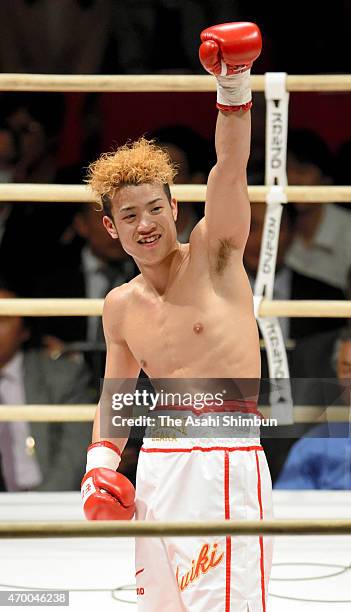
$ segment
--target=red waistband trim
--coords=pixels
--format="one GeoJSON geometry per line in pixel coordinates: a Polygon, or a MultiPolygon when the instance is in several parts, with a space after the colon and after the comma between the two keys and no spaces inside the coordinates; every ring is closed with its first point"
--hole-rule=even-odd
{"type": "Polygon", "coordinates": [[[193,451],[207,452],[216,451],[226,451],[230,452],[239,451],[263,451],[263,447],[259,445],[255,446],[241,447],[228,447],[222,446],[208,447],[204,447],[196,446],[188,448],[169,448],[161,447],[149,448],[141,447],[141,451],[148,453],[160,452],[167,453],[182,452],[189,453],[193,451]]]}

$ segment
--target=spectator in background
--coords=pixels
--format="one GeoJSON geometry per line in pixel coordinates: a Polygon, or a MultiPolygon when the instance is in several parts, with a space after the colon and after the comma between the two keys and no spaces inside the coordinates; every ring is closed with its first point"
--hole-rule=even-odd
{"type": "MultiPolygon", "coordinates": [[[[15,136],[6,124],[2,123],[0,126],[0,183],[9,183],[13,182],[18,153],[15,136]]],[[[11,215],[12,205],[7,202],[0,202],[0,272],[3,274],[10,273],[10,267],[12,264],[7,257],[6,251],[8,247],[9,221],[11,215]]]]}
{"type": "Polygon", "coordinates": [[[196,132],[188,126],[184,125],[173,125],[160,128],[149,133],[148,137],[156,140],[158,144],[167,150],[173,160],[177,165],[178,172],[175,178],[176,183],[181,183],[204,184],[206,181],[207,173],[210,166],[210,158],[212,153],[207,142],[196,132]]]}
{"type": "MultiPolygon", "coordinates": [[[[86,204],[81,204],[76,211],[73,221],[73,228],[77,237],[75,243],[63,249],[60,264],[51,269],[49,274],[37,278],[36,283],[32,290],[32,295],[36,297],[75,298],[104,298],[111,289],[131,280],[137,273],[137,269],[133,261],[120,246],[119,242],[112,239],[106,231],[102,223],[103,212],[96,210],[96,205],[86,204]]],[[[46,319],[42,319],[39,326],[41,333],[44,337],[44,344],[53,354],[62,352],[65,348],[65,343],[78,341],[88,343],[86,348],[95,351],[101,351],[101,346],[105,349],[100,317],[51,317],[46,319]]],[[[99,369],[93,373],[95,378],[101,376],[102,356],[100,355],[97,360],[89,364],[99,369]]]]}
{"type": "MultiPolygon", "coordinates": [[[[344,293],[339,289],[317,279],[314,279],[292,269],[285,261],[286,254],[294,237],[297,212],[291,203],[283,206],[279,236],[279,240],[273,297],[280,300],[317,299],[341,300],[345,298],[344,293]]],[[[314,342],[309,342],[310,335],[329,330],[328,334],[334,337],[339,333],[339,329],[343,322],[341,318],[279,318],[285,340],[291,339],[296,340],[299,345],[309,345],[309,356],[319,368],[325,367],[325,360],[321,363],[321,352],[314,342]]],[[[252,288],[257,274],[266,206],[265,203],[251,203],[251,226],[243,257],[244,263],[252,288]]],[[[262,444],[266,452],[273,482],[279,474],[287,455],[289,449],[294,442],[290,428],[280,427],[276,437],[267,437],[262,440],[262,444]]],[[[299,357],[295,358],[296,350],[288,352],[290,374],[293,379],[292,383],[293,391],[298,391],[300,398],[304,388],[300,380],[296,381],[296,377],[303,376],[301,372],[301,363],[305,361],[307,353],[304,349],[299,352],[299,357]]],[[[262,349],[261,353],[262,363],[262,379],[268,378],[268,368],[266,352],[262,349]]],[[[251,183],[263,184],[263,176],[259,174],[248,176],[251,183]]],[[[294,399],[298,405],[305,402],[298,401],[294,395],[294,399]]],[[[318,373],[309,375],[314,376],[324,375],[318,373]]],[[[306,431],[300,425],[299,431],[306,431]]],[[[262,395],[264,386],[260,388],[262,395]]]]}
{"type": "MultiPolygon", "coordinates": [[[[16,162],[12,168],[12,181],[17,182],[61,183],[80,182],[79,172],[75,168],[59,171],[57,163],[57,149],[65,111],[64,97],[60,94],[29,94],[16,93],[0,95],[0,112],[7,127],[14,136],[17,147],[16,162]]],[[[17,276],[16,283],[23,294],[30,295],[32,285],[36,276],[44,270],[50,270],[56,261],[60,260],[62,238],[72,219],[72,208],[61,204],[23,203],[12,207],[7,222],[7,242],[6,257],[9,262],[17,262],[14,272],[17,276]],[[21,245],[21,260],[19,256],[18,245],[21,245]],[[18,284],[21,279],[23,284],[18,284]],[[50,226],[50,232],[46,231],[50,226]]]]}
{"type": "MultiPolygon", "coordinates": [[[[209,170],[210,156],[209,146],[203,138],[188,126],[176,125],[160,128],[152,132],[149,137],[155,139],[158,145],[167,151],[170,157],[177,167],[177,173],[174,180],[174,184],[205,184],[209,170]]],[[[178,210],[178,216],[176,224],[178,240],[184,243],[188,242],[191,231],[201,216],[199,212],[199,204],[180,202],[178,210]]]]}
{"type": "MultiPolygon", "coordinates": [[[[347,272],[351,265],[350,237],[351,233],[351,213],[337,206],[330,204],[298,204],[296,207],[297,213],[296,234],[286,258],[287,264],[293,269],[311,278],[320,280],[345,291],[347,284],[347,272]]],[[[287,168],[289,185],[328,185],[332,184],[333,168],[333,161],[330,153],[324,142],[314,133],[304,130],[289,133],[287,168]]]]}
{"type": "MultiPolygon", "coordinates": [[[[283,206],[279,239],[279,246],[277,256],[273,298],[281,300],[318,299],[339,300],[344,299],[344,292],[320,280],[308,277],[304,274],[293,269],[286,262],[286,254],[294,238],[297,214],[295,209],[292,205],[288,204],[283,206]]],[[[251,203],[251,226],[244,253],[244,265],[249,277],[250,283],[253,288],[258,268],[260,251],[266,207],[264,203],[251,203]]],[[[342,319],[322,318],[285,318],[280,320],[284,337],[294,339],[300,338],[323,331],[337,328],[342,325],[342,319]]],[[[257,181],[263,185],[263,176],[257,181]]]]}
{"type": "MultiPolygon", "coordinates": [[[[290,451],[285,464],[279,477],[275,484],[275,489],[351,489],[351,453],[350,420],[346,422],[331,422],[318,425],[308,432],[306,436],[295,442],[290,451]]],[[[337,403],[351,409],[351,327],[347,327],[340,335],[336,347],[336,355],[323,356],[330,360],[334,357],[336,364],[337,377],[340,385],[337,403]]]]}
{"type": "MultiPolygon", "coordinates": [[[[86,447],[90,440],[91,428],[90,423],[4,422],[0,424],[1,481],[0,488],[9,491],[34,490],[51,491],[79,489],[81,474],[84,469],[83,458],[86,447]]],[[[92,397],[89,387],[89,375],[84,367],[63,359],[54,361],[38,350],[27,350],[26,345],[31,333],[27,322],[17,316],[0,316],[0,403],[5,404],[68,404],[91,403],[92,397]]],[[[4,281],[0,278],[0,299],[16,298],[16,295],[4,281]]]]}
{"type": "MultiPolygon", "coordinates": [[[[331,382],[335,378],[336,368],[335,363],[328,358],[328,355],[335,354],[340,332],[338,329],[334,329],[300,339],[296,344],[291,361],[291,368],[293,375],[297,380],[295,392],[295,402],[299,404],[324,405],[332,400],[327,394],[329,384],[321,385],[319,380],[324,379],[328,384],[328,378],[331,382]]],[[[345,298],[351,301],[351,267],[347,276],[347,289],[345,293],[345,298]]],[[[351,322],[351,316],[347,324],[348,327],[351,322]]]]}
{"type": "Polygon", "coordinates": [[[159,71],[200,72],[199,64],[196,60],[198,33],[210,23],[220,23],[228,21],[253,21],[260,24],[265,40],[265,49],[269,51],[270,64],[258,73],[268,70],[285,70],[290,73],[302,74],[344,72],[349,72],[348,57],[345,47],[348,34],[347,26],[350,20],[350,8],[347,2],[338,2],[327,20],[323,12],[316,13],[313,4],[294,4],[294,9],[287,5],[287,26],[282,30],[278,3],[271,3],[269,12],[262,2],[244,2],[240,0],[146,0],[130,0],[123,2],[111,0],[2,0],[0,4],[0,21],[2,25],[0,40],[0,72],[89,74],[102,72],[145,73],[159,71]],[[307,57],[303,51],[310,43],[313,28],[313,51],[307,57]],[[301,48],[296,49],[294,43],[297,26],[301,41],[301,48]],[[304,22],[296,24],[296,16],[304,13],[304,22]],[[335,54],[330,54],[325,43],[327,38],[335,54]],[[171,39],[177,40],[177,44],[171,47],[167,42],[171,39]],[[338,57],[337,66],[334,57],[338,57]]]}
{"type": "Polygon", "coordinates": [[[9,183],[13,182],[14,178],[18,154],[18,150],[15,135],[6,123],[2,122],[0,125],[0,183],[9,183]]]}
{"type": "Polygon", "coordinates": [[[65,104],[64,95],[59,93],[5,93],[0,96],[0,111],[3,120],[16,136],[18,147],[18,158],[14,178],[14,182],[47,183],[54,182],[58,171],[57,164],[57,146],[65,115],[65,104]]]}

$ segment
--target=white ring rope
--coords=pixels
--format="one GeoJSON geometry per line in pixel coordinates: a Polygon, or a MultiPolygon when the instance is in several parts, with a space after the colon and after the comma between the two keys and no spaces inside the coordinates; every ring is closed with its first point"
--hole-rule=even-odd
{"type": "MultiPolygon", "coordinates": [[[[9,299],[0,299],[0,315],[9,316],[97,316],[102,314],[104,299],[72,298],[37,298],[11,298],[9,299]]],[[[328,300],[261,300],[258,313],[260,317],[267,317],[271,316],[280,317],[347,318],[351,318],[351,301],[343,300],[338,301],[328,300]]]]}
{"type": "MultiPolygon", "coordinates": [[[[0,77],[0,90],[5,91],[98,92],[215,92],[216,84],[212,77],[204,75],[61,75],[2,73],[0,77]]],[[[330,92],[351,91],[351,75],[287,75],[287,92],[306,92],[311,91],[320,92],[330,92]]],[[[252,75],[250,81],[252,90],[258,92],[264,92],[264,75],[252,75]]]]}
{"type": "MultiPolygon", "coordinates": [[[[81,185],[43,184],[23,183],[15,184],[5,183],[0,185],[0,201],[46,203],[51,202],[60,203],[83,203],[96,202],[96,198],[87,186],[81,185]]],[[[351,186],[287,186],[282,190],[288,202],[301,203],[351,203],[351,186]]],[[[206,197],[206,185],[179,184],[171,186],[172,195],[181,202],[204,202],[206,197]]],[[[249,186],[248,190],[250,201],[255,202],[265,202],[270,186],[249,186]]]]}

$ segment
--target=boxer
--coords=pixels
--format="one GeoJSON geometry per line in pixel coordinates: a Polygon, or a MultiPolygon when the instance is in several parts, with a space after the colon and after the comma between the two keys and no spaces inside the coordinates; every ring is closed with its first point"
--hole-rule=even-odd
{"type": "MultiPolygon", "coordinates": [[[[227,23],[208,28],[201,33],[200,59],[205,69],[217,79],[217,102],[218,114],[215,136],[217,162],[209,174],[204,217],[193,229],[188,244],[179,244],[176,233],[177,201],[169,194],[175,171],[166,153],[151,142],[143,138],[102,156],[90,166],[88,182],[103,204],[105,228],[134,259],[141,275],[109,293],[104,303],[103,322],[107,350],[105,379],[137,379],[142,368],[151,379],[198,379],[205,389],[209,379],[260,380],[259,340],[250,286],[242,260],[250,225],[250,206],[247,189],[246,170],[250,149],[250,67],[261,52],[261,36],[258,27],[251,23],[227,23]]],[[[272,517],[271,479],[259,437],[247,438],[156,439],[146,436],[139,458],[136,489],[135,515],[138,520],[178,520],[262,519],[272,517]]],[[[139,610],[146,612],[164,611],[261,612],[266,610],[267,590],[271,561],[271,546],[269,538],[225,537],[170,538],[139,538],[136,543],[136,573],[139,610]]],[[[134,489],[117,471],[127,438],[101,436],[100,426],[105,413],[101,400],[94,421],[93,442],[88,451],[87,471],[82,487],[86,518],[130,519],[134,511],[134,489]]],[[[254,391],[251,396],[241,393],[248,404],[242,408],[246,413],[258,397],[254,391]]]]}

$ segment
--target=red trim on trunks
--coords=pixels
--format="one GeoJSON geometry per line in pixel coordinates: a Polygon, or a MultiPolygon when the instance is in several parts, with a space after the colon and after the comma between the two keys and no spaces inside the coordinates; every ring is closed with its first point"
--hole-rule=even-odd
{"type": "Polygon", "coordinates": [[[141,450],[143,452],[164,452],[168,453],[175,452],[187,452],[198,451],[202,452],[221,451],[226,451],[230,452],[237,451],[263,451],[262,446],[258,446],[238,447],[224,447],[226,446],[206,447],[196,446],[189,448],[170,448],[172,447],[148,448],[142,447],[141,450]]]}
{"type": "Polygon", "coordinates": [[[88,452],[94,448],[99,447],[105,447],[109,448],[115,452],[120,456],[121,456],[121,452],[119,448],[114,444],[111,442],[107,440],[102,440],[97,442],[91,443],[88,447],[88,452]]]}
{"type": "MultiPolygon", "coordinates": [[[[226,540],[226,580],[225,607],[225,612],[230,612],[230,601],[231,579],[231,537],[227,535],[226,540]]],[[[226,520],[230,520],[230,502],[229,479],[229,453],[225,450],[224,457],[224,495],[225,517],[226,520]]]]}
{"type": "MultiPolygon", "coordinates": [[[[259,536],[260,556],[261,587],[262,603],[262,608],[263,612],[266,612],[265,593],[264,565],[264,555],[263,540],[262,536],[259,536]]],[[[263,520],[262,491],[261,493],[261,479],[259,461],[258,456],[256,451],[255,453],[256,458],[257,478],[257,490],[258,500],[260,512],[260,520],[263,520]]]]}

